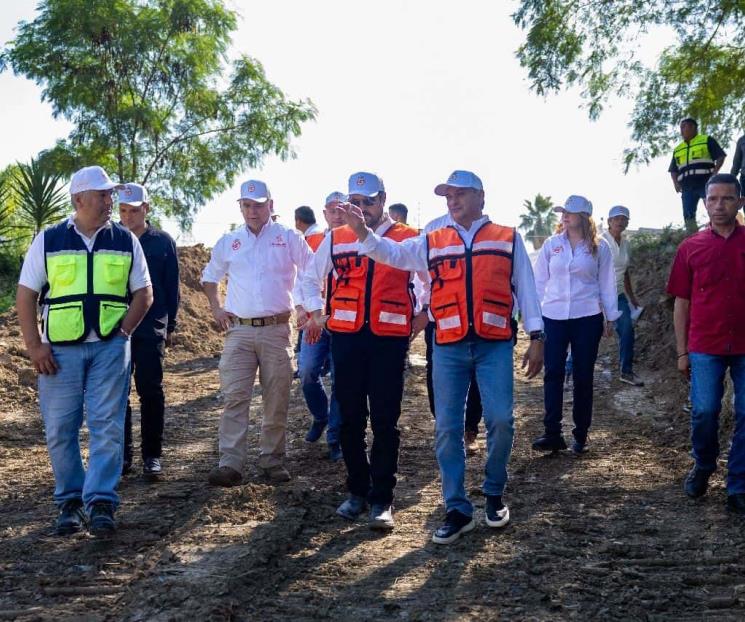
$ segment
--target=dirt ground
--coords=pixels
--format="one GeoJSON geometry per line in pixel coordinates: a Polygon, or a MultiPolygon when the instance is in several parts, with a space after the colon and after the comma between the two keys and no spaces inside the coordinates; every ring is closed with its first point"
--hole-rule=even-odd
{"type": "MultiPolygon", "coordinates": [[[[136,472],[122,481],[118,534],[108,543],[84,535],[62,538],[53,535],[52,479],[31,376],[26,373],[12,314],[0,319],[0,542],[0,619],[191,620],[665,620],[745,620],[745,547],[742,522],[724,512],[723,468],[713,478],[711,491],[701,502],[689,502],[682,493],[682,479],[688,467],[688,416],[680,410],[686,387],[667,369],[638,368],[650,381],[644,389],[618,383],[614,339],[605,345],[596,371],[597,385],[591,452],[580,458],[537,455],[529,443],[541,431],[542,391],[540,380],[527,381],[516,371],[515,413],[517,430],[506,498],[513,520],[504,530],[489,530],[483,523],[483,498],[480,491],[485,443],[480,434],[481,453],[468,459],[468,489],[477,506],[478,528],[451,546],[434,546],[429,538],[443,516],[438,473],[433,451],[433,422],[427,406],[421,337],[414,343],[401,420],[402,444],[396,502],[396,528],[389,536],[369,532],[364,522],[349,524],[333,515],[344,496],[344,467],[324,459],[324,445],[309,445],[302,440],[310,420],[295,380],[289,417],[288,466],[294,480],[275,487],[261,481],[255,468],[262,401],[258,387],[253,405],[251,453],[244,486],[226,490],[208,487],[205,476],[217,460],[216,434],[221,406],[217,370],[219,337],[207,326],[193,333],[200,340],[197,353],[182,343],[168,354],[166,475],[159,484],[146,483],[136,472]]],[[[731,419],[729,400],[725,400],[725,432],[731,419]]]]}

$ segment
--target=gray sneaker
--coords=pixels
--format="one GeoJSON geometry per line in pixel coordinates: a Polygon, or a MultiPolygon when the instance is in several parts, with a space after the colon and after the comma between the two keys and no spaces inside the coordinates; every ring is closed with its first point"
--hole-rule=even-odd
{"type": "Polygon", "coordinates": [[[644,386],[644,383],[635,373],[631,372],[629,373],[621,373],[620,380],[622,382],[634,386],[640,387],[644,386]]]}
{"type": "Polygon", "coordinates": [[[356,520],[359,515],[367,509],[367,502],[364,497],[355,495],[350,495],[348,499],[343,502],[336,510],[336,514],[347,520],[352,521],[356,520]]]}
{"type": "Polygon", "coordinates": [[[372,504],[370,511],[368,525],[372,530],[383,530],[388,531],[394,528],[393,510],[392,505],[382,504],[372,504]]]}

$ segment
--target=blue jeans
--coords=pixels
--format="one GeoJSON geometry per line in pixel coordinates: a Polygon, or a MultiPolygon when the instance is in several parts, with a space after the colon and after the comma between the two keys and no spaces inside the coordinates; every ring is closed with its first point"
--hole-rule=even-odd
{"type": "Polygon", "coordinates": [[[619,294],[618,299],[618,308],[622,315],[615,322],[615,327],[619,341],[619,354],[621,373],[633,373],[633,365],[635,336],[633,324],[631,319],[629,303],[625,294],[619,294]]]}
{"type": "Polygon", "coordinates": [[[695,219],[699,199],[705,202],[705,186],[701,185],[682,189],[681,195],[684,219],[695,219]]]}
{"type": "Polygon", "coordinates": [[[339,432],[341,417],[338,404],[335,395],[335,376],[332,362],[330,370],[331,388],[330,396],[327,396],[321,381],[321,373],[326,360],[330,358],[330,334],[324,330],[318,342],[314,344],[310,344],[303,340],[298,358],[298,374],[305,400],[309,410],[315,421],[324,423],[328,421],[327,436],[327,441],[330,445],[339,443],[339,432]]]}
{"type": "Polygon", "coordinates": [[[745,493],[745,355],[719,356],[691,352],[689,356],[691,371],[691,400],[692,404],[691,419],[692,454],[697,467],[704,471],[711,472],[715,471],[719,451],[718,432],[722,398],[724,393],[724,379],[728,367],[734,387],[735,399],[735,426],[729,453],[728,465],[727,488],[729,494],[745,493]]]}
{"type": "Polygon", "coordinates": [[[573,435],[578,442],[585,444],[592,417],[594,369],[604,325],[602,313],[597,315],[565,320],[555,320],[544,317],[546,340],[544,348],[544,404],[545,408],[544,423],[546,435],[559,437],[562,433],[563,403],[563,389],[568,348],[571,344],[573,371],[573,417],[575,425],[573,435]]]}
{"type": "Polygon", "coordinates": [[[488,341],[476,338],[445,345],[434,344],[433,361],[433,381],[435,386],[436,454],[441,474],[443,495],[447,511],[455,510],[472,517],[473,507],[467,496],[464,484],[465,470],[464,409],[473,371],[480,389],[487,443],[487,452],[483,490],[485,495],[502,495],[508,479],[507,466],[511,452],[514,434],[513,401],[513,341],[488,341]]]}
{"type": "Polygon", "coordinates": [[[81,499],[88,510],[93,502],[105,501],[117,506],[119,500],[116,490],[122,471],[125,415],[130,379],[130,341],[117,335],[110,340],[52,347],[53,355],[59,367],[56,375],[39,375],[39,401],[45,428],[47,446],[55,479],[54,501],[59,505],[70,499],[81,499]],[[89,455],[87,472],[84,468],[80,452],[79,435],[85,410],[89,434],[89,455]]]}

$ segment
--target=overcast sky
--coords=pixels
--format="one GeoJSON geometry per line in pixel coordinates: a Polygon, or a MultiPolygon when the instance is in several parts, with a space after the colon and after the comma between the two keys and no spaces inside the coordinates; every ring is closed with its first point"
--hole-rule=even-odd
{"type": "MultiPolygon", "coordinates": [[[[274,0],[270,2],[233,2],[241,14],[239,29],[234,35],[234,53],[247,53],[263,62],[268,78],[292,97],[311,98],[319,110],[318,121],[305,125],[303,134],[295,143],[298,159],[285,162],[269,157],[261,170],[247,170],[241,179],[261,178],[270,186],[281,221],[292,224],[292,211],[301,204],[312,205],[320,219],[323,198],[332,190],[345,190],[348,175],[361,169],[377,172],[385,180],[389,202],[404,202],[410,209],[410,224],[421,225],[445,211],[444,199],[435,196],[432,189],[458,167],[475,171],[484,181],[488,214],[499,224],[517,225],[524,200],[542,192],[560,203],[570,194],[583,194],[593,202],[598,220],[616,203],[630,207],[633,227],[661,227],[669,223],[682,224],[681,206],[667,173],[668,156],[623,176],[621,151],[629,144],[628,119],[632,102],[618,101],[596,122],[589,121],[577,93],[564,93],[544,99],[529,92],[526,74],[513,55],[523,36],[509,18],[517,3],[505,1],[386,0],[374,3],[351,0],[298,1],[274,0]]],[[[17,160],[25,161],[67,134],[70,125],[52,118],[50,106],[40,103],[40,87],[7,71],[0,75],[0,167],[17,160]]],[[[181,235],[180,242],[201,241],[210,245],[235,222],[239,222],[238,184],[201,209],[190,236],[181,235]]],[[[0,43],[9,40],[19,19],[33,20],[35,1],[16,0],[0,4],[0,43]]],[[[177,234],[175,225],[166,222],[166,228],[177,234]]],[[[732,155],[734,145],[722,145],[732,155]]]]}

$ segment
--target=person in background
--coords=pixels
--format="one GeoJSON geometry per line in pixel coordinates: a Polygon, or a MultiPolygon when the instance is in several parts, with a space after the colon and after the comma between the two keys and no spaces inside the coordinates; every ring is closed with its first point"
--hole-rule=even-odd
{"type": "MultiPolygon", "coordinates": [[[[162,473],[161,463],[164,427],[165,399],[163,388],[163,364],[166,347],[170,345],[176,326],[179,303],[179,265],[176,244],[169,234],[152,226],[147,219],[150,208],[147,190],[141,184],[129,183],[118,190],[120,223],[134,234],[140,242],[146,259],[152,283],[154,301],[147,314],[132,335],[131,344],[131,359],[136,390],[140,398],[141,427],[141,452],[143,464],[143,475],[149,479],[157,479],[162,473]]],[[[125,423],[125,445],[123,474],[128,473],[133,460],[131,406],[128,399],[125,423]]]]}
{"type": "Polygon", "coordinates": [[[408,218],[408,208],[402,203],[396,203],[389,206],[388,210],[389,216],[393,221],[403,224],[408,224],[407,220],[408,218]]]}
{"type": "Polygon", "coordinates": [[[734,177],[739,175],[739,180],[741,191],[741,193],[745,195],[743,188],[745,185],[745,134],[737,140],[735,152],[731,169],[731,173],[734,177]]]}
{"type": "Polygon", "coordinates": [[[621,373],[620,378],[621,382],[635,386],[644,386],[644,382],[633,372],[634,346],[635,336],[629,303],[635,307],[641,307],[634,292],[629,271],[631,256],[628,240],[622,235],[628,226],[630,217],[629,209],[619,205],[611,208],[608,217],[608,229],[601,235],[608,244],[612,254],[618,297],[618,309],[621,314],[617,320],[615,326],[619,341],[619,356],[621,373]]]}
{"type": "Polygon", "coordinates": [[[728,369],[734,389],[734,430],[728,454],[727,505],[729,510],[739,515],[745,515],[745,326],[742,320],[745,313],[745,228],[737,222],[736,215],[744,203],[736,176],[718,173],[707,182],[705,206],[710,219],[709,227],[683,241],[676,252],[666,291],[675,298],[674,317],[678,369],[690,382],[692,455],[695,463],[684,481],[684,491],[690,498],[698,498],[706,494],[709,478],[716,469],[720,452],[719,441],[719,420],[724,392],[725,375],[728,369]]]}
{"type": "Polygon", "coordinates": [[[594,367],[602,334],[610,336],[620,314],[617,308],[617,294],[612,254],[607,241],[599,237],[592,216],[592,204],[585,197],[573,195],[568,198],[563,207],[553,208],[562,214],[558,232],[546,241],[540,251],[535,264],[536,289],[541,302],[546,335],[544,385],[544,434],[532,443],[533,449],[541,451],[555,451],[567,448],[562,432],[563,390],[567,352],[570,345],[573,359],[573,414],[574,424],[572,450],[577,455],[586,453],[588,445],[588,433],[592,418],[594,367]]]}

